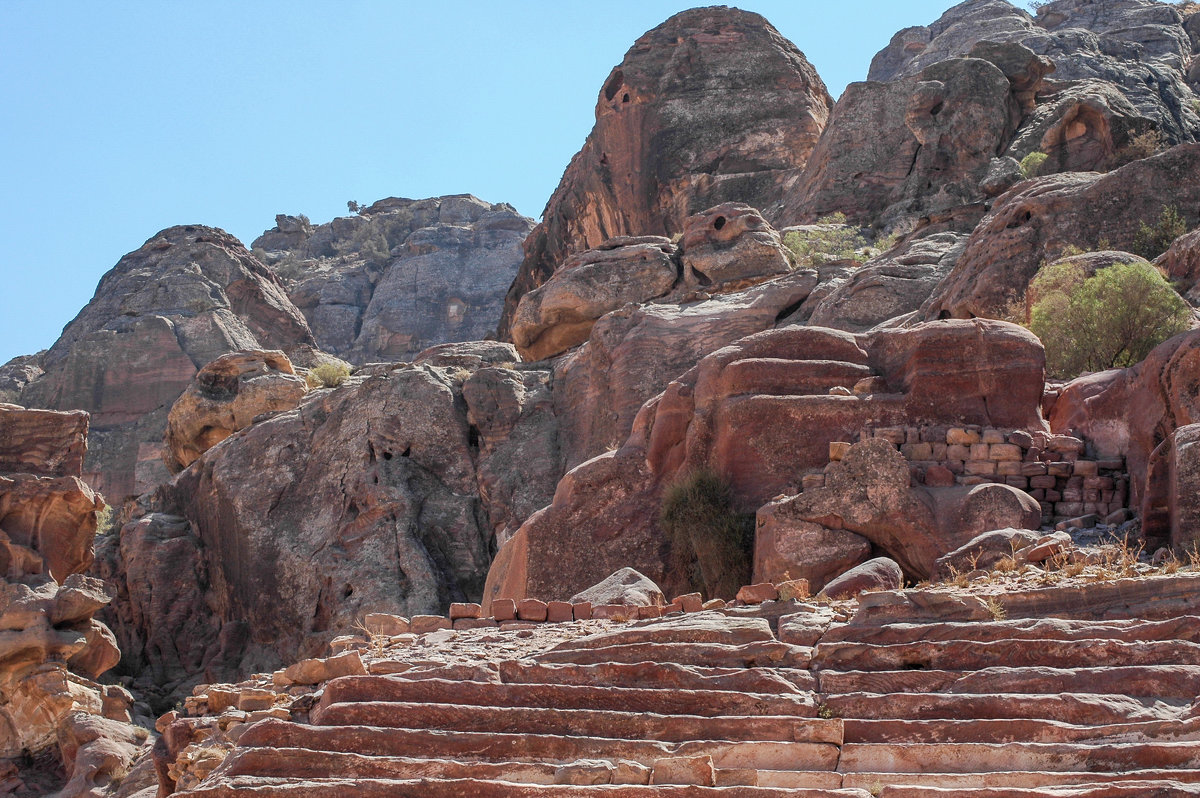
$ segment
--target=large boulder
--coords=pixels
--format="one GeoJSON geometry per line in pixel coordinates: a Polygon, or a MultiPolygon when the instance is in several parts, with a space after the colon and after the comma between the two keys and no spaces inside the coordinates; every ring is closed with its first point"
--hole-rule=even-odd
{"type": "Polygon", "coordinates": [[[944,318],[999,317],[1012,302],[1021,299],[1040,266],[1070,245],[1085,249],[1131,250],[1142,224],[1156,224],[1166,206],[1177,210],[1192,227],[1200,221],[1200,145],[1181,145],[1153,157],[1136,161],[1107,174],[1087,173],[1059,174],[1020,183],[997,200],[991,211],[972,233],[962,257],[921,309],[925,319],[944,318]]]}
{"type": "MultiPolygon", "coordinates": [[[[1040,413],[1044,371],[1042,347],[1030,333],[1008,323],[977,320],[940,322],[858,336],[822,328],[787,327],[753,335],[712,353],[641,408],[629,440],[620,448],[578,465],[561,479],[552,504],[529,519],[498,555],[489,575],[486,597],[565,597],[623,566],[632,566],[670,590],[684,587],[678,574],[667,574],[665,537],[656,526],[662,488],[677,476],[705,466],[725,475],[731,481],[739,510],[750,511],[799,483],[804,472],[827,465],[830,441],[851,440],[865,426],[975,423],[1007,429],[1045,429],[1040,413]],[[859,384],[872,386],[868,392],[852,393],[859,384]]],[[[989,502],[955,504],[966,511],[955,522],[986,518],[989,502]]],[[[914,573],[928,569],[925,555],[911,560],[914,573]]]]}
{"type": "Polygon", "coordinates": [[[495,342],[439,347],[408,365],[381,364],[360,369],[336,388],[309,391],[294,409],[262,418],[203,453],[171,481],[139,499],[116,544],[104,547],[101,572],[118,586],[113,612],[134,684],[163,700],[205,676],[234,679],[302,657],[320,655],[332,637],[346,633],[364,615],[379,612],[405,616],[444,613],[452,602],[478,601],[494,548],[535,509],[549,503],[559,472],[546,371],[512,369],[513,347],[495,342]]]}
{"type": "Polygon", "coordinates": [[[102,278],[94,296],[43,358],[44,375],[28,384],[20,395],[22,405],[63,410],[82,409],[91,413],[91,445],[83,472],[91,485],[117,502],[161,482],[169,476],[162,462],[162,439],[169,409],[203,365],[228,352],[246,349],[282,349],[288,352],[315,342],[302,314],[291,303],[277,277],[230,235],[213,227],[182,226],[166,229],[126,256],[102,278]]]}
{"type": "Polygon", "coordinates": [[[512,339],[525,360],[535,361],[559,354],[586,341],[597,319],[609,312],[631,303],[639,304],[668,293],[677,282],[679,269],[674,259],[677,250],[668,239],[660,237],[616,238],[597,248],[572,256],[542,285],[522,297],[511,324],[512,339]]]}
{"type": "Polygon", "coordinates": [[[308,390],[305,380],[295,374],[290,361],[282,351],[248,351],[224,355],[203,367],[189,386],[170,409],[165,437],[164,459],[169,470],[176,474],[214,445],[249,425],[260,415],[290,410],[296,406],[308,390]]]}
{"type": "Polygon", "coordinates": [[[672,235],[682,231],[687,216],[725,201],[738,201],[763,209],[776,205],[796,180],[824,126],[833,103],[818,74],[799,51],[758,14],[718,5],[681,12],[639,38],[606,80],[597,101],[595,127],[566,170],[537,227],[524,244],[525,258],[507,297],[500,333],[507,336],[520,298],[547,280],[569,255],[599,246],[609,238],[625,235],[672,235]]]}
{"type": "Polygon", "coordinates": [[[414,200],[389,197],[359,210],[357,214],[314,226],[296,217],[278,216],[276,225],[251,244],[284,280],[291,300],[303,311],[321,348],[357,364],[382,360],[408,360],[428,346],[481,339],[494,331],[507,290],[522,259],[521,243],[533,227],[533,221],[517,213],[509,204],[491,204],[468,194],[414,200]]]}
{"type": "Polygon", "coordinates": [[[827,467],[824,486],[806,491],[788,500],[780,510],[793,520],[857,533],[896,560],[910,576],[920,579],[932,576],[937,560],[983,532],[1010,527],[1039,526],[1042,510],[1034,498],[1008,485],[990,483],[974,486],[935,488],[911,485],[909,464],[892,443],[881,438],[871,438],[851,446],[843,458],[827,467]]]}
{"type": "Polygon", "coordinates": [[[859,534],[843,529],[834,529],[796,517],[791,511],[795,505],[786,497],[780,497],[760,507],[756,514],[756,522],[753,577],[753,583],[778,582],[793,579],[806,579],[812,592],[821,590],[828,581],[868,559],[872,550],[871,541],[859,534]]]}
{"type": "Polygon", "coordinates": [[[685,222],[681,243],[684,278],[689,285],[700,286],[711,292],[744,286],[790,272],[793,268],[788,254],[784,249],[779,235],[757,210],[743,203],[730,202],[719,205],[689,217],[685,222]]]}

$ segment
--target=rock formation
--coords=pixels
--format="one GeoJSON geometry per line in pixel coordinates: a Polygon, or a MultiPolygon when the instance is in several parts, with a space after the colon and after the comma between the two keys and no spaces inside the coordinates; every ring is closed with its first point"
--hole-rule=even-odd
{"type": "Polygon", "coordinates": [[[88,482],[115,502],[154,486],[168,477],[162,462],[162,436],[169,408],[202,366],[219,356],[238,349],[280,349],[291,351],[315,343],[304,318],[288,299],[280,280],[228,234],[208,226],[183,226],[166,229],[120,260],[101,280],[95,295],[41,360],[45,372],[22,389],[19,400],[27,406],[66,410],[82,409],[91,413],[91,446],[83,471],[88,482]]]}
{"type": "Polygon", "coordinates": [[[277,216],[276,226],[255,240],[251,245],[282,278],[293,302],[302,310],[321,348],[356,363],[409,360],[420,351],[437,344],[481,339],[494,332],[506,292],[522,259],[521,243],[534,225],[505,203],[491,204],[467,194],[416,200],[393,198],[381,200],[349,216],[316,226],[299,217],[277,216]]]}
{"type": "Polygon", "coordinates": [[[525,258],[507,297],[499,332],[506,337],[521,297],[546,281],[572,254],[595,248],[614,236],[671,235],[682,231],[686,217],[725,201],[743,202],[764,210],[778,203],[796,179],[824,126],[833,103],[818,75],[800,52],[759,15],[722,6],[683,11],[641,37],[607,78],[597,101],[595,125],[582,148],[573,158],[543,214],[543,220],[524,243],[525,258]]]}
{"type": "MultiPolygon", "coordinates": [[[[917,74],[935,64],[968,54],[981,42],[1017,43],[1053,63],[1055,82],[1096,80],[1114,87],[1154,128],[1162,131],[1171,143],[1192,142],[1200,131],[1200,120],[1188,101],[1192,96],[1185,77],[1195,47],[1178,9],[1171,5],[1144,0],[1120,0],[1098,3],[1087,0],[1057,0],[1041,5],[1034,16],[1002,0],[968,0],[951,8],[931,25],[905,29],[897,33],[887,47],[875,56],[867,78],[872,81],[892,81],[917,74]]],[[[1085,131],[1092,120],[1081,118],[1072,138],[1091,136],[1095,130],[1085,131]]]]}
{"type": "Polygon", "coordinates": [[[534,515],[500,552],[489,575],[485,598],[570,594],[614,570],[613,563],[632,566],[666,587],[680,588],[665,571],[665,542],[655,523],[659,492],[671,479],[704,465],[728,477],[744,510],[752,510],[828,463],[830,442],[849,439],[868,424],[919,423],[980,423],[1014,429],[1044,430],[1040,412],[1044,353],[1031,334],[1005,322],[934,322],[906,330],[882,330],[864,337],[820,328],[784,328],[747,337],[708,356],[643,407],[625,446],[575,467],[559,484],[553,505],[534,515]]]}
{"type": "Polygon", "coordinates": [[[101,581],[84,575],[93,560],[93,541],[103,500],[79,478],[87,445],[88,418],[84,412],[59,413],[0,403],[0,628],[5,629],[0,644],[0,772],[21,757],[51,753],[61,762],[69,780],[61,796],[81,796],[129,766],[148,734],[129,725],[132,696],[119,685],[102,685],[94,681],[117,664],[120,657],[112,632],[93,616],[111,600],[101,581]]]}
{"type": "Polygon", "coordinates": [[[138,676],[136,684],[162,697],[208,671],[230,676],[320,652],[332,637],[369,612],[429,613],[479,596],[494,548],[529,514],[549,501],[559,470],[545,371],[512,369],[517,356],[509,344],[441,346],[408,365],[382,365],[357,372],[336,389],[315,390],[299,399],[285,360],[260,352],[234,354],[203,370],[172,412],[172,418],[194,419],[186,428],[228,435],[221,444],[200,452],[211,436],[181,430],[171,452],[199,455],[174,479],[140,498],[120,536],[104,548],[102,573],[118,586],[113,619],[120,631],[126,670],[138,676]],[[238,402],[252,392],[253,405],[274,408],[275,414],[237,432],[238,402]],[[212,396],[223,381],[239,391],[212,396]],[[195,418],[198,407],[212,423],[195,418]]]}
{"type": "Polygon", "coordinates": [[[1136,161],[1107,174],[1077,173],[1055,175],[1021,183],[996,200],[990,213],[971,234],[965,249],[951,273],[942,282],[922,309],[925,319],[942,318],[998,317],[1008,303],[1021,299],[1043,261],[1056,257],[1069,245],[1087,249],[1131,249],[1142,224],[1156,225],[1165,207],[1178,211],[1193,228],[1200,220],[1200,144],[1180,145],[1156,156],[1136,161]]]}

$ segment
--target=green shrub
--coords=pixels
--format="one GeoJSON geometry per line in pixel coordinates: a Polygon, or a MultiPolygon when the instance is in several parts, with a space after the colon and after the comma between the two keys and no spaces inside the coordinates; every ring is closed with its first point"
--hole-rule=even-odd
{"type": "Polygon", "coordinates": [[[325,362],[316,366],[309,371],[306,377],[306,381],[311,389],[337,387],[349,376],[350,370],[345,364],[325,362]]]}
{"type": "Polygon", "coordinates": [[[1187,232],[1187,222],[1173,206],[1164,206],[1159,219],[1153,226],[1142,222],[1132,245],[1133,252],[1149,260],[1156,258],[1167,250],[1175,239],[1187,232]]]}
{"type": "Polygon", "coordinates": [[[817,224],[835,226],[829,228],[804,231],[790,231],[784,237],[783,243],[793,254],[800,265],[809,266],[840,260],[855,259],[860,251],[868,247],[869,243],[858,228],[847,225],[847,216],[839,212],[818,219],[817,224]]]}
{"type": "Polygon", "coordinates": [[[1023,158],[1020,163],[1020,169],[1023,178],[1028,179],[1037,176],[1048,157],[1046,153],[1036,151],[1030,153],[1023,158]]]}
{"type": "Polygon", "coordinates": [[[1052,377],[1071,378],[1083,372],[1129,366],[1142,360],[1158,344],[1190,327],[1191,315],[1189,307],[1152,265],[1144,261],[1108,266],[1089,278],[1081,264],[1059,263],[1043,269],[1029,287],[1036,301],[1031,310],[1029,328],[1041,339],[1046,351],[1047,371],[1052,377]]]}
{"type": "Polygon", "coordinates": [[[692,586],[701,590],[707,598],[733,598],[737,590],[750,580],[754,539],[754,515],[736,512],[733,491],[728,481],[709,468],[694,470],[668,486],[663,494],[658,523],[669,537],[675,567],[685,571],[692,586]]]}

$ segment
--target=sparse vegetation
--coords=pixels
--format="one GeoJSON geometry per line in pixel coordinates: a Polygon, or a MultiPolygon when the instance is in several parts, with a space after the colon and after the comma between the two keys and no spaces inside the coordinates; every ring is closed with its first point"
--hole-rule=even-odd
{"type": "Polygon", "coordinates": [[[1152,265],[1143,261],[1108,266],[1089,278],[1081,264],[1060,262],[1042,269],[1029,288],[1037,298],[1030,312],[1029,327],[1045,345],[1048,373],[1056,377],[1073,377],[1083,372],[1129,366],[1142,360],[1156,345],[1189,328],[1191,316],[1188,306],[1152,265]]]}
{"type": "Polygon", "coordinates": [[[1023,158],[1020,163],[1020,169],[1023,178],[1028,179],[1039,175],[1043,165],[1048,158],[1048,154],[1038,151],[1030,153],[1023,158]]]}
{"type": "Polygon", "coordinates": [[[320,364],[309,370],[306,376],[306,382],[311,389],[326,388],[332,388],[341,385],[350,373],[349,367],[344,364],[327,362],[320,364]]]}
{"type": "Polygon", "coordinates": [[[102,510],[97,513],[97,522],[96,535],[106,535],[115,530],[117,518],[113,507],[106,504],[102,510]]]}
{"type": "Polygon", "coordinates": [[[1002,603],[995,597],[990,597],[986,602],[986,607],[993,620],[1000,621],[1004,620],[1007,616],[1007,612],[1002,603]]]}
{"type": "Polygon", "coordinates": [[[1106,164],[1108,170],[1116,169],[1131,162],[1149,157],[1165,150],[1168,145],[1160,131],[1151,129],[1135,136],[1123,147],[1113,154],[1106,164]]]}
{"type": "Polygon", "coordinates": [[[754,530],[754,515],[736,512],[732,487],[726,479],[711,469],[703,468],[691,472],[667,487],[663,495],[658,522],[669,537],[675,568],[686,573],[689,582],[710,598],[732,598],[741,586],[748,583],[750,577],[754,530]]]}
{"type": "Polygon", "coordinates": [[[1153,225],[1142,222],[1133,242],[1133,252],[1148,260],[1152,260],[1167,250],[1175,239],[1187,232],[1187,223],[1183,216],[1173,206],[1164,206],[1157,222],[1153,225]]]}
{"type": "Polygon", "coordinates": [[[839,212],[818,219],[817,224],[830,226],[825,229],[816,229],[805,231],[790,231],[784,237],[783,243],[795,258],[798,264],[804,266],[815,266],[823,263],[857,258],[860,251],[868,248],[870,243],[858,228],[848,225],[846,215],[839,212]]]}

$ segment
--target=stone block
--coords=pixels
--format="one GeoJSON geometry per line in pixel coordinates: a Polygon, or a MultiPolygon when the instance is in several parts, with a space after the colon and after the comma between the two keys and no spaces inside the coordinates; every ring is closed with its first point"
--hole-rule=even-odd
{"type": "Polygon", "coordinates": [[[554,623],[569,622],[574,620],[573,607],[570,602],[562,601],[547,601],[546,620],[554,623]]]}
{"type": "Polygon", "coordinates": [[[544,601],[533,598],[526,598],[517,602],[517,618],[524,621],[537,622],[545,621],[547,617],[547,605],[544,601]]]}
{"type": "Polygon", "coordinates": [[[1084,451],[1085,445],[1081,439],[1072,436],[1062,435],[1052,435],[1049,440],[1046,448],[1054,452],[1080,454],[1084,451]]]}
{"type": "Polygon", "coordinates": [[[417,615],[412,617],[410,622],[411,630],[414,634],[424,634],[446,629],[452,628],[452,620],[444,616],[424,615],[417,615]]]}
{"type": "Polygon", "coordinates": [[[672,603],[679,603],[685,612],[700,612],[703,606],[703,599],[701,593],[695,592],[675,597],[672,603]]]}
{"type": "Polygon", "coordinates": [[[802,490],[807,492],[813,490],[824,487],[826,479],[824,473],[820,474],[807,474],[801,477],[801,482],[802,490]]]}
{"type": "Polygon", "coordinates": [[[690,785],[715,787],[715,774],[712,757],[708,755],[698,755],[696,756],[668,757],[655,760],[652,768],[650,785],[690,785]]]}
{"type": "Polygon", "coordinates": [[[369,633],[374,634],[391,636],[408,633],[410,629],[410,624],[407,618],[400,616],[383,613],[370,613],[365,616],[363,625],[369,633]]]}
{"type": "Polygon", "coordinates": [[[964,467],[966,474],[977,476],[989,476],[995,474],[996,470],[996,463],[989,460],[974,460],[966,462],[964,467]]]}
{"type": "Polygon", "coordinates": [[[481,613],[481,605],[474,603],[451,603],[449,609],[449,616],[453,621],[462,618],[479,618],[481,613]]]}
{"type": "Polygon", "coordinates": [[[954,444],[947,446],[946,459],[965,461],[971,459],[970,454],[970,448],[968,445],[954,444]]]}
{"type": "Polygon", "coordinates": [[[901,446],[901,453],[908,459],[914,461],[929,460],[933,459],[932,448],[929,443],[907,443],[901,446]]]}
{"type": "Polygon", "coordinates": [[[1085,477],[1093,477],[1098,475],[1099,471],[1098,463],[1096,461],[1084,460],[1080,459],[1073,463],[1073,475],[1085,477]]]}
{"type": "Polygon", "coordinates": [[[1017,476],[1025,478],[1022,472],[1022,468],[1023,464],[1019,462],[1005,461],[997,461],[997,476],[1013,477],[1017,476]]]}
{"type": "Polygon", "coordinates": [[[980,461],[989,459],[990,455],[990,448],[989,444],[978,443],[970,445],[970,455],[968,460],[980,461]]]}
{"type": "Polygon", "coordinates": [[[778,599],[778,591],[772,583],[765,582],[752,585],[743,586],[738,592],[736,596],[736,600],[751,604],[759,604],[766,601],[778,599]]]}
{"type": "Polygon", "coordinates": [[[985,428],[981,434],[981,442],[993,445],[1005,444],[1006,442],[1004,433],[1000,430],[992,428],[985,428]]]}
{"type": "Polygon", "coordinates": [[[1052,461],[1047,464],[1047,473],[1052,476],[1059,477],[1070,477],[1073,471],[1073,464],[1065,461],[1052,461]]]}
{"type": "Polygon", "coordinates": [[[952,487],[955,483],[955,477],[954,473],[944,466],[938,465],[929,467],[925,473],[924,484],[929,487],[952,487]]]}
{"type": "Polygon", "coordinates": [[[491,604],[491,609],[493,618],[498,621],[509,621],[516,618],[516,602],[512,599],[494,599],[491,604]]]}
{"type": "Polygon", "coordinates": [[[490,618],[459,618],[452,621],[452,628],[456,630],[461,631],[485,628],[497,628],[498,622],[490,618]]]}
{"type": "Polygon", "coordinates": [[[1019,446],[1014,444],[998,443],[989,444],[989,452],[988,459],[996,461],[1009,461],[1019,463],[1022,459],[1023,453],[1019,446]]]}
{"type": "Polygon", "coordinates": [[[834,441],[829,443],[829,458],[831,462],[835,462],[840,461],[849,450],[852,444],[848,442],[838,441],[834,441]]]}
{"type": "Polygon", "coordinates": [[[979,432],[962,428],[952,428],[947,431],[946,439],[946,443],[950,445],[957,445],[968,446],[981,442],[981,435],[979,432]]]}
{"type": "Polygon", "coordinates": [[[572,609],[574,620],[578,621],[585,620],[590,620],[592,617],[592,606],[590,602],[579,602],[572,604],[572,609]]]}

